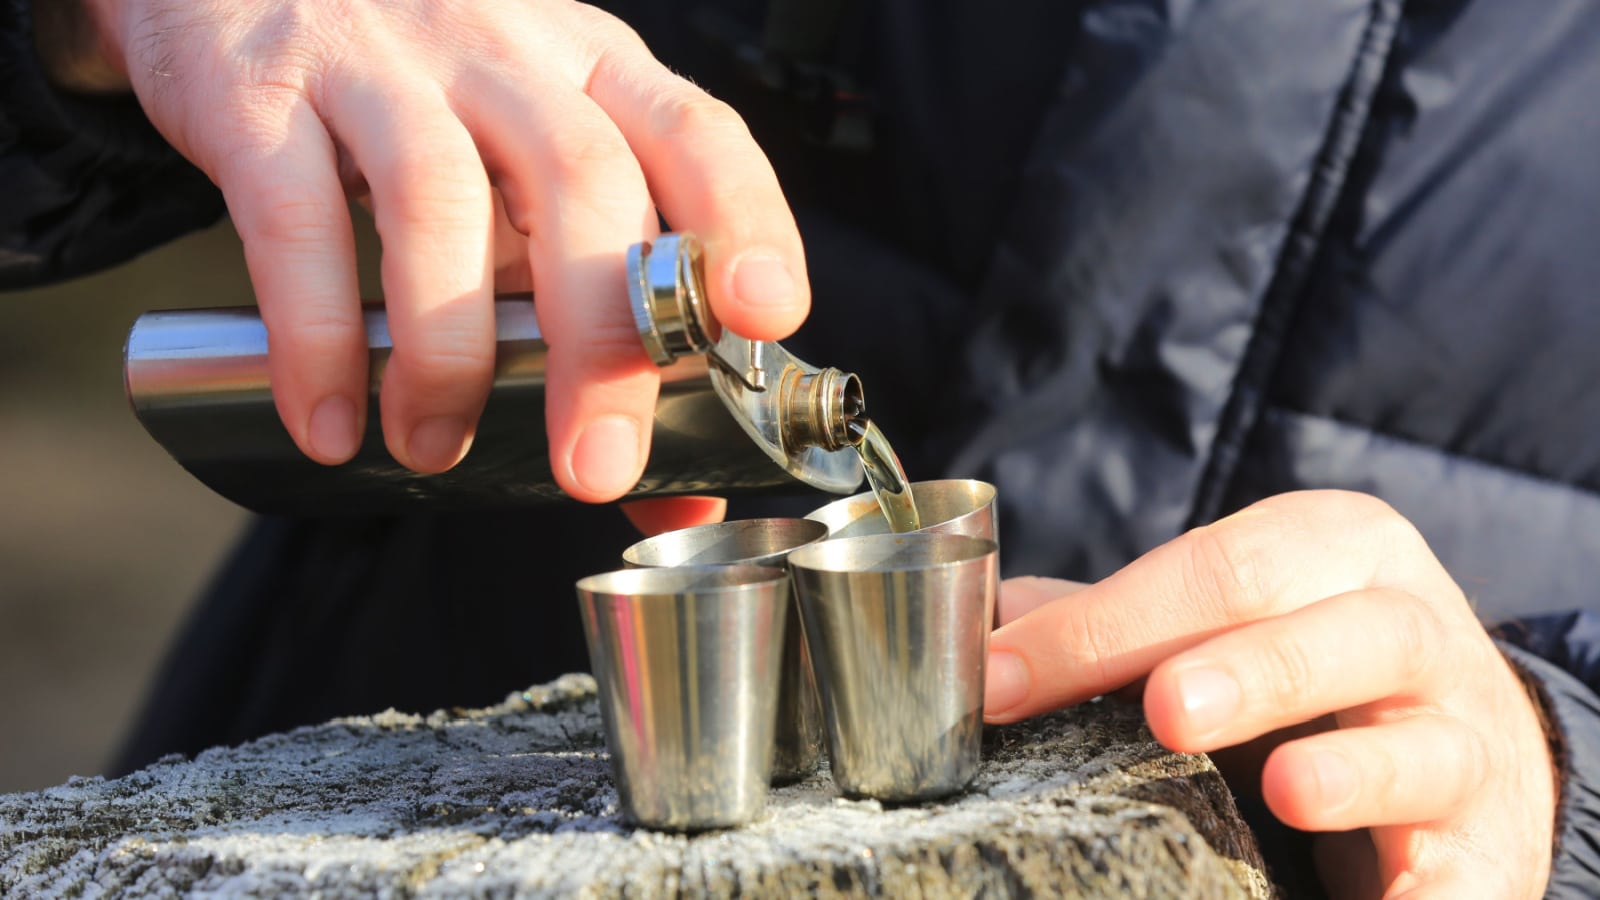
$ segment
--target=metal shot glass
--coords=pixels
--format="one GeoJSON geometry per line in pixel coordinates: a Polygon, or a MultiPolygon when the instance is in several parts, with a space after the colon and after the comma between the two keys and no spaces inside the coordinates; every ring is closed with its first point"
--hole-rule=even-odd
{"type": "Polygon", "coordinates": [[[782,568],[747,566],[626,569],[580,579],[577,590],[622,812],[633,823],[657,829],[693,831],[741,825],[759,816],[765,806],[771,762],[780,664],[790,580],[782,568]]]}
{"type": "MultiPolygon", "coordinates": [[[[823,523],[799,518],[766,518],[724,522],[682,529],[657,535],[630,546],[623,554],[623,562],[630,567],[729,564],[783,566],[790,550],[827,538],[828,530],[823,523]]],[[[777,705],[776,731],[772,779],[779,783],[802,779],[816,770],[823,754],[824,726],[820,702],[800,618],[798,602],[790,600],[777,705]]]]}
{"type": "Polygon", "coordinates": [[[980,755],[984,682],[989,633],[998,590],[998,547],[993,541],[960,535],[913,533],[834,539],[795,550],[788,559],[824,704],[833,777],[845,795],[898,802],[932,799],[961,791],[976,772],[980,755]]]}
{"type": "MultiPolygon", "coordinates": [[[[910,485],[912,497],[924,526],[915,533],[933,532],[964,535],[998,541],[998,527],[995,512],[996,489],[992,484],[974,479],[945,479],[915,482],[910,485]]],[[[821,522],[829,527],[830,537],[837,538],[890,533],[890,528],[872,492],[868,491],[832,502],[808,514],[805,518],[821,522]]]]}
{"type": "MultiPolygon", "coordinates": [[[[974,479],[945,479],[916,482],[909,485],[923,525],[916,533],[950,533],[999,541],[996,507],[997,488],[990,483],[974,479]]],[[[805,518],[822,522],[828,526],[831,538],[852,537],[892,532],[873,494],[869,491],[832,502],[808,514],[805,518]]],[[[990,627],[999,627],[998,604],[990,627]]]]}

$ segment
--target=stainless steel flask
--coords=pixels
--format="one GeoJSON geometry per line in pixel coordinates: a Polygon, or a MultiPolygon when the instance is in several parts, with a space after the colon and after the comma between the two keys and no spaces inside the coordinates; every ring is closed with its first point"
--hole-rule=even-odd
{"type": "MultiPolygon", "coordinates": [[[[496,298],[497,357],[494,382],[471,451],[452,471],[422,476],[397,464],[384,448],[376,400],[391,345],[383,309],[369,306],[364,313],[371,358],[368,428],[359,454],[343,466],[321,466],[302,455],[277,417],[268,380],[266,329],[255,307],[162,311],[144,314],[133,324],[125,350],[124,386],[142,426],[186,469],[221,495],[261,513],[312,515],[442,508],[489,508],[535,504],[564,498],[552,475],[545,432],[545,352],[529,295],[496,298]]],[[[833,493],[853,493],[863,477],[845,422],[863,411],[862,387],[855,375],[805,364],[776,343],[751,341],[717,326],[704,300],[702,252],[691,234],[675,234],[628,251],[628,288],[642,343],[662,369],[649,461],[631,496],[743,492],[802,484],[833,493]]]]}

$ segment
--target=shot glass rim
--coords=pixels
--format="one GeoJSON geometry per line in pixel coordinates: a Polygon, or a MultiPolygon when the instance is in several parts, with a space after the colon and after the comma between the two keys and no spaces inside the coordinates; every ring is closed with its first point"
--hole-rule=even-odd
{"type": "MultiPolygon", "coordinates": [[[[975,478],[944,478],[909,482],[908,486],[914,497],[918,486],[954,484],[975,485],[988,494],[985,499],[959,515],[933,523],[925,524],[914,533],[920,533],[976,513],[994,502],[998,495],[998,488],[993,483],[975,478]]],[[[869,500],[875,500],[873,492],[869,490],[832,500],[808,512],[803,518],[824,524],[828,529],[829,539],[833,539],[834,527],[822,517],[826,511],[869,500]]],[[[848,522],[845,527],[858,521],[860,516],[848,522]]]]}
{"type": "Polygon", "coordinates": [[[756,587],[785,585],[789,576],[787,570],[778,566],[709,564],[705,565],[624,568],[587,576],[577,581],[576,588],[580,596],[586,595],[640,599],[650,597],[671,597],[691,593],[700,596],[712,596],[742,592],[756,587]],[[688,590],[696,578],[723,579],[719,582],[688,590]],[[648,583],[664,579],[677,579],[678,583],[661,586],[648,583]],[[627,582],[647,582],[633,589],[627,582]]]}
{"type": "Polygon", "coordinates": [[[792,570],[836,574],[867,574],[924,571],[932,571],[975,563],[998,553],[998,543],[990,539],[957,534],[917,531],[913,532],[863,535],[841,538],[832,538],[802,547],[789,554],[789,565],[792,570]],[[810,556],[841,551],[849,543],[883,543],[896,542],[928,545],[943,543],[969,546],[972,552],[964,554],[958,558],[924,564],[896,566],[838,566],[808,565],[806,561],[810,556]]]}
{"type": "Polygon", "coordinates": [[[638,549],[670,537],[692,532],[710,533],[722,530],[733,530],[740,526],[758,523],[782,523],[787,526],[796,523],[804,523],[801,527],[808,531],[816,531],[813,525],[821,527],[821,531],[813,537],[785,549],[777,549],[761,554],[723,561],[695,563],[696,566],[724,566],[747,565],[764,566],[770,564],[756,561],[776,557],[782,557],[796,549],[827,539],[833,531],[826,523],[804,517],[784,516],[775,516],[730,520],[676,529],[636,541],[623,551],[621,558],[625,566],[637,568],[689,568],[684,564],[636,562],[633,557],[638,549]]]}

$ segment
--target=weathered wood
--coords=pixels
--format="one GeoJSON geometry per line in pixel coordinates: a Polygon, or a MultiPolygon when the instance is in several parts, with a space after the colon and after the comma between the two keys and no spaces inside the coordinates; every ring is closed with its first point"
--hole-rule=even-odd
{"type": "Polygon", "coordinates": [[[619,821],[591,678],[572,675],[486,710],[443,712],[424,717],[393,713],[341,720],[202,754],[190,762],[175,757],[120,780],[78,779],[42,792],[0,796],[0,896],[66,896],[200,892],[255,896],[545,896],[823,896],[956,897],[1017,895],[1255,897],[1270,895],[1258,853],[1219,775],[1205,757],[1170,754],[1151,741],[1135,708],[1100,702],[988,734],[983,768],[971,791],[946,803],[897,808],[839,798],[825,771],[802,783],[773,790],[767,815],[745,829],[688,837],[631,830],[619,821]]]}

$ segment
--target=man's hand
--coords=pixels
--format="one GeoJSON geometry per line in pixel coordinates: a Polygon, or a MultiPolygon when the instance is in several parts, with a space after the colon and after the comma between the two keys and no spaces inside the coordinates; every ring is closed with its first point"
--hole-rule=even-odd
{"type": "Polygon", "coordinates": [[[1183,752],[1206,752],[1257,742],[1259,786],[1267,805],[1285,824],[1326,833],[1318,854],[1325,883],[1340,892],[1435,897],[1538,897],[1549,875],[1555,803],[1552,764],[1537,714],[1521,683],[1474,616],[1466,599],[1411,525],[1378,499],[1341,492],[1308,492],[1279,496],[1174,540],[1092,587],[1025,578],[1006,583],[1001,615],[1013,619],[992,636],[985,716],[992,722],[1009,722],[1098,696],[1145,678],[1144,705],[1151,731],[1166,747],[1183,752]]]}
{"type": "Polygon", "coordinates": [[[382,383],[381,411],[386,443],[397,460],[420,473],[447,470],[465,453],[492,379],[493,191],[503,197],[506,216],[526,242],[540,323],[549,344],[547,418],[553,469],[562,489],[584,501],[614,500],[635,484],[646,459],[658,374],[642,350],[626,299],[623,255],[630,244],[655,235],[658,209],[676,228],[696,231],[706,246],[708,293],[716,317],[755,340],[783,338],[802,321],[810,302],[800,238],[770,166],[735,112],[662,67],[627,26],[590,6],[549,0],[478,4],[467,0],[190,0],[88,0],[112,64],[126,71],[149,117],[171,143],[219,184],[240,234],[268,333],[275,402],[287,429],[308,456],[330,465],[352,457],[364,425],[367,372],[346,195],[369,195],[383,247],[382,278],[395,349],[382,383]]]}

